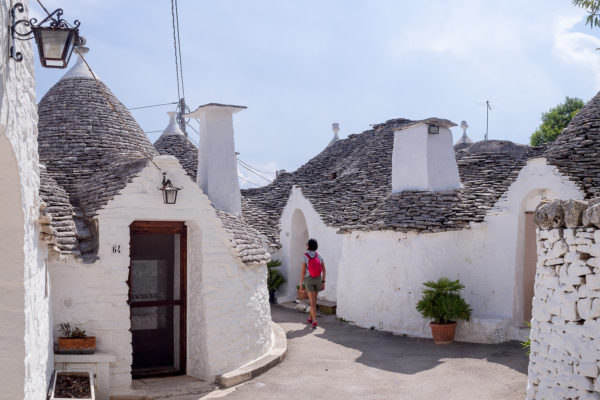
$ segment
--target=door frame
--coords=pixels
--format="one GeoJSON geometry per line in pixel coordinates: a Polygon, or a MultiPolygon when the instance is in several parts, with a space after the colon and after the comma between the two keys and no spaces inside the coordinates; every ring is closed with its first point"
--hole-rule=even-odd
{"type": "MultiPolygon", "coordinates": [[[[187,227],[184,222],[168,221],[135,221],[130,224],[130,263],[127,283],[128,285],[128,298],[127,303],[131,309],[132,303],[129,299],[131,298],[131,280],[132,276],[131,261],[131,239],[132,235],[137,233],[142,234],[180,234],[180,300],[170,302],[173,306],[180,305],[180,342],[179,351],[180,369],[177,373],[159,372],[151,375],[155,377],[162,376],[186,374],[187,348],[187,227]]],[[[142,302],[146,306],[165,305],[164,302],[142,302]]],[[[150,375],[144,375],[145,378],[150,375]]],[[[133,302],[134,305],[138,302],[133,302]]]]}

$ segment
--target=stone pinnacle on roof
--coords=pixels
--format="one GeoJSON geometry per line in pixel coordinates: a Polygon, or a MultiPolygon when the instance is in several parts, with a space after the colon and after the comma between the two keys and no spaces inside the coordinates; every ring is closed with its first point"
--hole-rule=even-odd
{"type": "Polygon", "coordinates": [[[456,150],[464,149],[465,148],[470,146],[474,142],[468,136],[466,132],[469,126],[465,120],[461,121],[460,127],[463,131],[463,133],[460,139],[455,143],[454,148],[456,150]]]}
{"type": "Polygon", "coordinates": [[[168,125],[162,133],[160,137],[178,135],[186,136],[185,135],[181,130],[176,120],[177,114],[177,112],[169,111],[171,112],[167,112],[170,118],[169,124],[168,125]]]}
{"type": "Polygon", "coordinates": [[[340,129],[339,124],[340,123],[332,123],[332,131],[334,132],[334,136],[327,146],[328,147],[332,145],[339,140],[339,138],[338,134],[340,129]]]}
{"type": "Polygon", "coordinates": [[[85,57],[89,51],[89,47],[77,46],[74,51],[77,55],[77,60],[74,66],[69,69],[63,76],[60,80],[69,79],[99,79],[98,75],[89,69],[82,57],[85,57]]]}

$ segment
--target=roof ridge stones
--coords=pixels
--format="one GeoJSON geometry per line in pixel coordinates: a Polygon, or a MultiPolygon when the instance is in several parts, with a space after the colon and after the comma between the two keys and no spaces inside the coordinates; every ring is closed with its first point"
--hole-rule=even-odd
{"type": "Polygon", "coordinates": [[[462,185],[462,189],[447,191],[405,191],[393,195],[391,191],[391,175],[394,132],[419,123],[440,123],[441,119],[429,119],[417,121],[400,118],[374,125],[363,133],[350,135],[328,147],[294,172],[280,174],[273,183],[263,187],[242,190],[242,208],[247,221],[270,239],[274,244],[279,245],[279,225],[282,212],[289,198],[292,186],[300,187],[304,196],[310,201],[325,224],[338,229],[340,233],[356,230],[383,230],[427,232],[437,232],[469,228],[471,223],[483,221],[486,214],[502,196],[517,177],[529,158],[541,156],[542,149],[519,145],[506,141],[489,141],[485,144],[466,148],[455,153],[462,185]]]}
{"type": "Polygon", "coordinates": [[[545,153],[549,163],[556,166],[560,172],[566,175],[584,191],[587,199],[600,196],[600,92],[575,115],[569,124],[558,137],[555,142],[549,145],[545,153]]]}

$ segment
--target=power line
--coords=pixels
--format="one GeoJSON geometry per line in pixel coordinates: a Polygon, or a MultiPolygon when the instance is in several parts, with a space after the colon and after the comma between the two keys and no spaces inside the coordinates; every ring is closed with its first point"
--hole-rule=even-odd
{"type": "Polygon", "coordinates": [[[239,174],[238,173],[238,177],[244,181],[248,183],[252,184],[258,187],[263,186],[261,185],[260,185],[246,179],[239,174]]]}
{"type": "Polygon", "coordinates": [[[180,32],[179,27],[178,6],[178,0],[175,0],[175,13],[176,17],[177,33],[177,37],[179,60],[179,66],[181,81],[181,86],[183,98],[185,98],[184,80],[183,73],[182,63],[181,48],[180,32]]]}
{"type": "Polygon", "coordinates": [[[144,131],[144,133],[148,134],[150,133],[154,133],[161,132],[164,130],[155,130],[151,131],[144,131]]]}
{"type": "Polygon", "coordinates": [[[247,163],[242,160],[238,158],[238,160],[247,166],[256,171],[260,173],[269,174],[273,174],[276,172],[270,171],[262,171],[254,167],[253,167],[247,163]]]}
{"type": "Polygon", "coordinates": [[[170,102],[168,103],[164,103],[151,105],[143,106],[138,107],[128,108],[128,110],[135,110],[148,108],[164,106],[169,105],[178,104],[178,102],[170,102]]]}
{"type": "Polygon", "coordinates": [[[174,53],[175,59],[176,77],[177,83],[178,99],[181,99],[180,86],[179,72],[178,61],[177,40],[176,35],[176,24],[175,9],[174,0],[171,0],[172,25],[173,29],[173,35],[174,53]]]}
{"type": "Polygon", "coordinates": [[[256,172],[249,168],[239,161],[239,159],[238,158],[238,163],[239,165],[247,170],[252,173],[256,175],[270,183],[272,183],[272,180],[271,180],[256,172]]]}

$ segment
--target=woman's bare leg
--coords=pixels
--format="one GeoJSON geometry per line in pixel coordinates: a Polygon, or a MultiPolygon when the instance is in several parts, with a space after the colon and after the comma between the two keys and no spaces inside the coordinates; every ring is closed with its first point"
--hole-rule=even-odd
{"type": "Polygon", "coordinates": [[[310,316],[313,321],[316,321],[316,297],[317,293],[315,292],[310,292],[308,293],[310,305],[310,316]]]}

